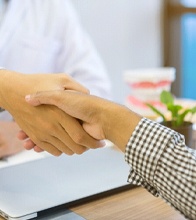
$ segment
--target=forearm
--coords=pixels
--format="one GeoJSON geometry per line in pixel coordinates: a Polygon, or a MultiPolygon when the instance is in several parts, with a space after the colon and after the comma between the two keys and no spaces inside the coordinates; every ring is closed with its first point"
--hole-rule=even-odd
{"type": "Polygon", "coordinates": [[[5,80],[7,70],[3,69],[5,68],[0,67],[0,75],[1,73],[0,78],[0,106],[2,109],[5,108],[5,102],[4,104],[5,100],[5,94],[4,87],[6,86],[7,80],[5,80]]]}
{"type": "Polygon", "coordinates": [[[58,90],[63,90],[65,89],[81,91],[81,92],[88,93],[88,90],[75,81],[67,75],[63,74],[24,74],[7,70],[1,70],[0,73],[1,74],[0,81],[0,106],[6,109],[12,114],[16,114],[17,110],[21,110],[21,108],[25,108],[29,109],[30,107],[25,101],[25,95],[32,93],[36,93],[37,91],[58,90]]]}
{"type": "Polygon", "coordinates": [[[71,116],[83,121],[82,125],[85,131],[93,137],[97,139],[108,139],[118,146],[125,154],[125,159],[132,169],[128,179],[131,183],[143,185],[148,191],[157,196],[160,195],[171,204],[185,215],[193,220],[196,215],[196,202],[195,198],[196,192],[196,157],[188,151],[181,135],[157,123],[139,116],[127,108],[97,97],[86,95],[79,93],[67,91],[51,91],[49,92],[41,92],[37,94],[29,96],[28,102],[34,106],[45,104],[54,105],[61,109],[71,116]]]}
{"type": "Polygon", "coordinates": [[[125,148],[127,143],[135,128],[138,124],[142,117],[125,107],[121,105],[117,105],[114,103],[112,103],[107,102],[101,106],[105,107],[101,107],[100,103],[98,107],[97,105],[97,108],[105,108],[102,110],[98,110],[98,112],[102,112],[103,116],[102,117],[102,122],[105,135],[108,140],[112,141],[115,145],[119,147],[121,151],[125,152],[125,148]]]}
{"type": "Polygon", "coordinates": [[[61,109],[71,116],[83,121],[83,127],[86,132],[96,139],[99,140],[107,139],[111,141],[116,145],[124,152],[126,144],[128,140],[141,118],[142,117],[138,115],[124,106],[118,105],[110,101],[94,96],[75,92],[67,91],[49,91],[47,92],[40,92],[34,95],[31,95],[28,100],[29,103],[35,106],[42,104],[54,105],[61,109]]]}
{"type": "MultiPolygon", "coordinates": [[[[23,82],[21,78],[21,74],[12,71],[1,69],[0,74],[1,74],[0,81],[0,106],[5,109],[9,111],[12,109],[13,105],[17,105],[18,102],[17,101],[15,98],[16,96],[20,94],[22,89],[21,86],[22,82],[23,82]]],[[[23,99],[24,101],[24,96],[23,99]]]]}
{"type": "Polygon", "coordinates": [[[31,110],[25,101],[24,96],[28,93],[33,91],[36,92],[36,85],[38,85],[37,78],[32,75],[33,79],[31,79],[31,75],[24,74],[12,71],[6,70],[1,70],[0,75],[1,73],[0,82],[0,104],[1,108],[6,109],[16,120],[16,118],[20,118],[22,115],[21,111],[22,112],[23,110],[28,111],[30,112],[31,110]]]}

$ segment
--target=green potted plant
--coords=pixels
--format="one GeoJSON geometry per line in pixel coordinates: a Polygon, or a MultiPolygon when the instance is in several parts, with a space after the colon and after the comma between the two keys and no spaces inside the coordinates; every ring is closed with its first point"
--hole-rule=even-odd
{"type": "Polygon", "coordinates": [[[185,120],[185,118],[188,114],[191,116],[192,116],[196,113],[196,106],[192,108],[182,108],[184,107],[178,104],[175,104],[175,100],[173,95],[170,92],[166,91],[162,91],[160,95],[160,100],[163,105],[165,105],[166,108],[170,115],[169,119],[161,112],[159,110],[149,103],[146,103],[147,106],[155,113],[162,118],[162,120],[161,124],[162,124],[184,135],[185,137],[185,142],[187,146],[191,147],[192,145],[192,127],[193,123],[191,121],[191,117],[190,117],[189,121],[185,120]]]}

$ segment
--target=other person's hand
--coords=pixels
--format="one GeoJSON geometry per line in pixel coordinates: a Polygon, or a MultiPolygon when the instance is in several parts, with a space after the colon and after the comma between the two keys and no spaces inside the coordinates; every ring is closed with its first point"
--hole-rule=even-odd
{"type": "Polygon", "coordinates": [[[124,106],[120,105],[114,103],[97,97],[82,93],[71,91],[50,91],[46,92],[39,92],[33,95],[28,95],[25,100],[31,105],[40,107],[44,105],[41,104],[53,105],[61,109],[68,114],[84,122],[82,125],[84,129],[88,134],[94,138],[99,140],[103,139],[107,139],[111,141],[119,147],[123,151],[125,150],[125,146],[128,140],[136,126],[141,119],[142,118],[124,106]]]}
{"type": "Polygon", "coordinates": [[[38,152],[40,148],[47,151],[52,154],[57,156],[61,154],[62,152],[71,155],[74,153],[80,154],[87,150],[89,147],[96,148],[102,146],[103,144],[93,138],[84,131],[79,121],[73,118],[54,106],[48,105],[43,105],[35,108],[26,103],[24,98],[26,94],[32,93],[36,93],[37,91],[56,90],[73,89],[81,92],[88,93],[88,90],[76,82],[70,77],[64,74],[23,74],[5,71],[4,75],[1,71],[1,77],[0,81],[2,86],[0,96],[1,101],[0,106],[4,108],[10,112],[22,130],[24,131],[31,141],[26,145],[31,145],[33,142],[38,148],[38,152]]]}
{"type": "Polygon", "coordinates": [[[24,150],[23,144],[22,143],[16,136],[20,129],[16,122],[10,121],[0,121],[0,158],[1,158],[15,154],[23,150],[24,150]]]}

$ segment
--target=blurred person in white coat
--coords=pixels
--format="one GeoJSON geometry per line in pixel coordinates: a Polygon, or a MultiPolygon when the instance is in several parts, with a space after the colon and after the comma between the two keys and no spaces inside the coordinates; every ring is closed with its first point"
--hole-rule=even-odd
{"type": "MultiPolygon", "coordinates": [[[[111,99],[111,85],[104,66],[95,48],[86,32],[82,28],[76,13],[70,1],[66,0],[0,0],[0,65],[7,69],[30,74],[35,73],[66,73],[70,75],[91,91],[91,94],[111,99]]],[[[18,126],[7,112],[1,112],[0,117],[0,158],[19,152],[23,149],[21,142],[15,137],[20,128],[18,126]]]]}

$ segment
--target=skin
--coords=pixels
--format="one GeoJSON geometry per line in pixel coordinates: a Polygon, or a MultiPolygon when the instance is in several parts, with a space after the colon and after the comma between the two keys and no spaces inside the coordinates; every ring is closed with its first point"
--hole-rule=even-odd
{"type": "MultiPolygon", "coordinates": [[[[72,91],[51,91],[49,92],[40,92],[36,94],[32,95],[26,97],[26,101],[30,104],[38,107],[44,105],[53,105],[61,109],[71,116],[76,118],[82,120],[82,125],[85,131],[93,137],[97,139],[108,139],[111,141],[121,149],[121,151],[125,152],[125,148],[128,141],[135,129],[141,119],[141,117],[125,107],[90,95],[72,91]]],[[[171,192],[171,196],[169,196],[164,185],[162,190],[160,183],[156,184],[155,180],[154,188],[156,189],[163,198],[175,207],[178,203],[178,209],[187,216],[190,215],[190,218],[195,219],[192,210],[188,210],[184,209],[185,205],[185,201],[183,204],[183,198],[180,198],[179,194],[175,192],[171,192]],[[183,205],[179,205],[181,201],[183,205]]],[[[175,148],[181,148],[181,151],[185,151],[187,154],[187,165],[185,161],[182,161],[185,169],[192,171],[188,168],[195,166],[193,164],[194,158],[191,163],[188,162],[188,158],[194,157],[187,149],[183,144],[178,144],[178,141],[176,141],[176,146],[177,147],[173,146],[173,150],[175,153],[175,148]]],[[[193,199],[195,178],[188,175],[186,178],[186,173],[179,172],[179,176],[186,181],[187,185],[184,184],[186,191],[186,185],[188,189],[192,185],[193,192],[189,192],[193,199]]],[[[151,168],[151,160],[154,155],[154,151],[150,153],[147,149],[146,156],[149,156],[149,169],[151,168]]],[[[163,163],[158,169],[163,169],[166,165],[165,160],[161,160],[156,163],[163,163]]],[[[174,156],[171,152],[171,158],[169,158],[169,161],[178,157],[180,158],[181,154],[180,153],[174,156]]],[[[178,173],[176,166],[172,169],[166,173],[176,172],[178,173]]],[[[140,174],[141,165],[136,168],[135,172],[140,174]]],[[[145,177],[149,175],[141,174],[141,176],[145,183],[145,177]]],[[[178,179],[177,182],[173,185],[177,184],[181,185],[178,179]]],[[[129,164],[132,165],[132,161],[130,158],[129,164]]],[[[164,152],[168,155],[169,151],[164,152]]],[[[147,177],[146,182],[150,181],[147,177]]],[[[162,178],[163,181],[168,180],[163,178],[162,178]]],[[[145,159],[144,162],[148,163],[145,159]]],[[[172,182],[173,178],[169,181],[172,182]]],[[[174,189],[178,189],[175,186],[174,189]]],[[[139,140],[134,140],[139,142],[139,140]]]]}
{"type": "Polygon", "coordinates": [[[71,91],[47,91],[45,92],[39,92],[36,94],[26,96],[26,101],[31,105],[39,107],[45,105],[52,105],[57,107],[65,112],[71,116],[83,121],[82,125],[84,129],[89,135],[98,140],[107,139],[113,142],[117,146],[119,147],[121,151],[125,152],[125,147],[132,133],[137,125],[141,119],[141,117],[127,108],[121,105],[116,104],[112,102],[97,97],[82,93],[71,91]]]}
{"type": "Polygon", "coordinates": [[[0,158],[1,158],[15,154],[23,150],[24,150],[24,148],[22,142],[17,138],[16,134],[20,131],[20,127],[15,122],[11,121],[6,122],[4,121],[0,121],[0,158]]]}
{"type": "Polygon", "coordinates": [[[64,153],[70,155],[75,153],[80,154],[86,151],[91,147],[95,148],[103,146],[103,143],[93,138],[84,131],[79,121],[54,106],[48,105],[43,105],[35,108],[26,103],[24,98],[26,94],[35,93],[38,91],[57,90],[73,89],[85,93],[89,93],[88,90],[76,82],[70,77],[64,74],[23,74],[5,70],[1,70],[0,85],[1,88],[0,93],[0,106],[10,112],[14,118],[15,121],[25,133],[28,138],[24,144],[28,148],[39,146],[38,149],[43,149],[56,156],[58,156],[64,153]]]}

